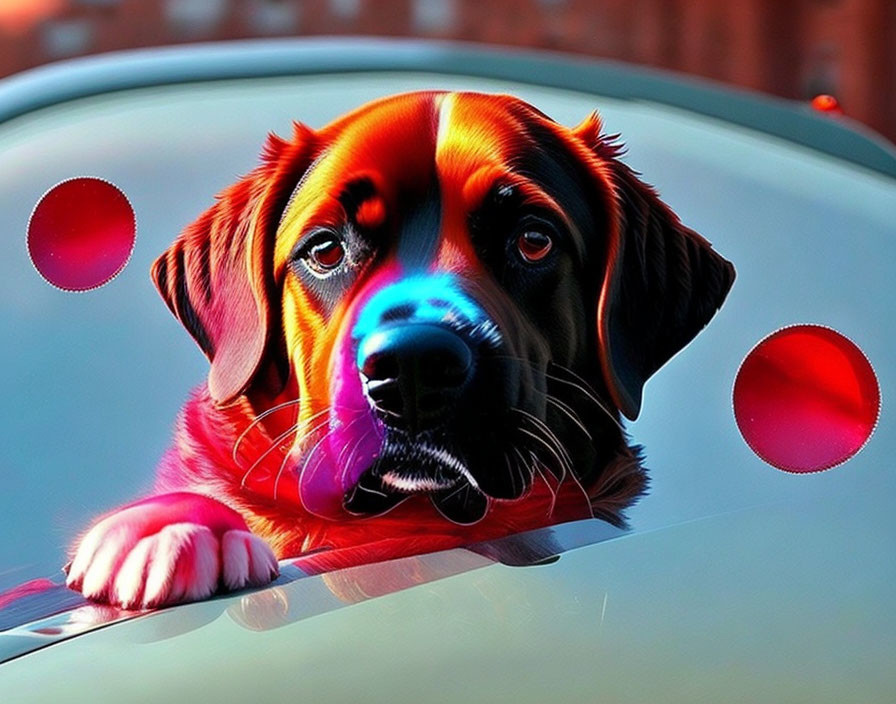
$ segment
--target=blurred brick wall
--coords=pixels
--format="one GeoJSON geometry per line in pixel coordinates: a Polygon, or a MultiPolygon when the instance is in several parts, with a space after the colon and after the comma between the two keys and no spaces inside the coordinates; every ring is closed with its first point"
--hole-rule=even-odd
{"type": "MultiPolygon", "coordinates": [[[[244,37],[354,34],[433,37],[567,51],[677,70],[802,101],[820,93],[835,94],[845,112],[896,141],[896,0],[590,0],[43,0],[43,12],[31,10],[29,20],[5,23],[0,11],[0,75],[71,56],[135,47],[244,37]]],[[[4,3],[26,3],[30,0],[0,0],[4,3]]]]}

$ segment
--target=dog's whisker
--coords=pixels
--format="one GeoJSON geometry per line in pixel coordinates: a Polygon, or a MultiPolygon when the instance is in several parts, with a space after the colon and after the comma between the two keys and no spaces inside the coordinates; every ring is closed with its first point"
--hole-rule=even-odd
{"type": "Polygon", "coordinates": [[[534,481],[535,473],[534,467],[530,466],[529,464],[523,456],[521,451],[515,446],[511,446],[511,450],[513,451],[519,462],[518,463],[521,469],[528,471],[530,483],[534,481]]]}
{"type": "MultiPolygon", "coordinates": [[[[241,488],[245,489],[246,482],[253,471],[264,459],[281,446],[283,442],[292,434],[302,430],[304,426],[318,418],[326,412],[322,411],[314,415],[303,421],[298,422],[272,440],[269,446],[257,457],[244,474],[240,483],[241,488]]],[[[315,432],[329,423],[329,418],[323,422],[316,425],[307,433],[306,437],[311,435],[315,432]]],[[[287,458],[290,452],[287,452],[287,458]]]]}
{"type": "MultiPolygon", "coordinates": [[[[525,358],[513,355],[496,355],[495,359],[508,359],[525,365],[536,371],[543,373],[545,378],[569,386],[578,391],[589,401],[604,413],[621,431],[625,432],[625,428],[614,413],[601,401],[597,393],[589,383],[569,368],[552,361],[548,362],[545,368],[533,361],[525,358]],[[549,367],[573,377],[575,381],[563,378],[549,372],[549,367]]],[[[531,390],[547,395],[547,393],[534,388],[531,390]]]]}
{"type": "MultiPolygon", "coordinates": [[[[590,498],[588,494],[577,475],[572,466],[572,460],[568,453],[561,446],[557,446],[562,450],[567,461],[563,474],[559,477],[558,484],[558,488],[568,478],[574,483],[588,502],[590,507],[590,498]]],[[[550,432],[546,425],[545,427],[546,432],[550,432]]]]}
{"type": "Polygon", "coordinates": [[[555,489],[551,484],[545,473],[542,469],[539,461],[536,455],[532,452],[530,452],[530,457],[532,461],[532,466],[544,483],[551,496],[551,501],[547,515],[549,518],[553,515],[556,505],[557,497],[557,493],[555,489]]]}
{"type": "Polygon", "coordinates": [[[469,485],[462,484],[445,496],[443,500],[446,500],[452,498],[457,495],[463,490],[469,488],[469,485]]]}
{"type": "Polygon", "coordinates": [[[304,443],[314,437],[315,433],[324,428],[331,428],[330,432],[336,429],[331,427],[332,419],[328,416],[321,421],[319,417],[315,419],[313,417],[308,419],[308,421],[317,420],[310,428],[305,429],[302,440],[300,444],[304,443]]]}
{"type": "Polygon", "coordinates": [[[299,430],[299,424],[296,424],[291,427],[276,437],[265,451],[261,453],[249,467],[244,474],[241,480],[240,485],[241,489],[245,489],[249,477],[255,468],[269,455],[276,449],[280,447],[284,440],[292,434],[299,430]]]}
{"type": "MultiPolygon", "coordinates": [[[[273,489],[273,499],[276,501],[278,493],[278,489],[281,478],[287,464],[292,456],[292,450],[288,450],[284,455],[275,478],[273,489]]],[[[325,409],[307,418],[307,422],[311,422],[328,412],[331,409],[325,409]]],[[[327,421],[317,424],[308,434],[312,434],[329,423],[329,418],[327,421]]]]}
{"type": "Polygon", "coordinates": [[[621,431],[625,432],[625,428],[620,422],[614,413],[613,413],[600,401],[598,397],[589,391],[588,388],[582,386],[576,382],[558,377],[545,372],[546,378],[569,386],[577,390],[605,414],[621,431]]]}
{"type": "MultiPolygon", "coordinates": [[[[348,443],[341,449],[339,454],[337,457],[337,465],[343,466],[343,460],[346,454],[349,450],[349,448],[355,448],[359,445],[361,441],[369,435],[371,431],[368,430],[357,440],[353,443],[348,443]]],[[[359,421],[363,417],[358,417],[344,426],[343,431],[348,433],[349,429],[359,421]]]]}
{"type": "Polygon", "coordinates": [[[598,396],[597,392],[589,382],[580,375],[567,366],[558,363],[554,361],[548,361],[548,367],[569,375],[593,396],[598,396]]]}
{"type": "MultiPolygon", "coordinates": [[[[311,459],[324,441],[334,433],[336,429],[330,429],[320,437],[307,454],[304,460],[301,468],[297,474],[297,479],[300,485],[304,475],[308,468],[311,459]]],[[[320,424],[317,429],[320,429],[324,424],[320,424]]],[[[320,457],[323,458],[324,454],[320,457]]]]}
{"type": "Polygon", "coordinates": [[[398,418],[402,418],[401,414],[391,410],[380,407],[378,407],[376,412],[388,416],[398,418]]]}
{"type": "Polygon", "coordinates": [[[539,433],[520,428],[520,432],[536,440],[542,447],[546,448],[548,452],[556,461],[557,478],[560,483],[565,479],[568,464],[566,460],[546,438],[542,437],[539,433]]]}
{"type": "Polygon", "coordinates": [[[299,405],[300,399],[293,399],[276,405],[266,410],[255,417],[252,421],[237,438],[234,445],[232,455],[234,462],[238,462],[238,451],[240,446],[244,439],[253,428],[264,419],[276,412],[284,409],[299,405]]]}
{"type": "MultiPolygon", "coordinates": [[[[597,391],[593,388],[589,382],[570,368],[553,361],[548,363],[549,367],[572,377],[578,384],[578,388],[582,393],[586,393],[588,398],[594,402],[617,426],[621,430],[625,433],[625,428],[618,420],[618,416],[609,410],[600,399],[597,391]]],[[[554,380],[563,381],[560,378],[554,380]]]]}
{"type": "Polygon", "coordinates": [[[464,491],[470,492],[469,491],[471,488],[470,484],[466,482],[461,482],[459,486],[444,497],[443,500],[446,500],[453,497],[464,491]]]}
{"type": "Polygon", "coordinates": [[[356,490],[366,493],[373,494],[380,497],[387,498],[389,495],[385,492],[374,489],[370,487],[365,486],[358,484],[356,490]]]}
{"type": "MultiPolygon", "coordinates": [[[[321,397],[309,396],[303,396],[303,400],[322,402],[328,404],[328,408],[333,409],[337,409],[341,411],[347,411],[357,416],[366,416],[369,412],[369,407],[358,407],[358,406],[333,403],[327,399],[321,397]]],[[[400,418],[401,414],[386,409],[382,409],[382,413],[400,418]]]]}
{"type": "Polygon", "coordinates": [[[591,498],[583,485],[578,477],[577,477],[574,472],[569,474],[570,478],[585,499],[592,517],[593,517],[593,511],[591,502],[591,498]]]}
{"type": "Polygon", "coordinates": [[[505,453],[509,470],[513,474],[518,475],[522,485],[522,493],[525,493],[527,488],[526,475],[530,473],[524,461],[515,448],[511,448],[515,451],[512,456],[505,453]]]}
{"type": "MultiPolygon", "coordinates": [[[[551,495],[551,500],[547,515],[550,519],[554,512],[557,500],[557,492],[555,488],[551,483],[542,467],[542,463],[534,451],[530,449],[529,451],[530,462],[526,462],[521,453],[515,446],[511,446],[513,450],[523,463],[530,468],[530,473],[533,482],[536,475],[539,476],[551,495]]],[[[519,425],[516,430],[525,435],[537,441],[548,450],[561,465],[563,464],[562,460],[544,439],[519,425]]],[[[558,481],[556,486],[560,486],[561,481],[558,481]]]]}
{"type": "MultiPolygon", "coordinates": [[[[340,478],[344,484],[346,474],[353,463],[360,447],[373,432],[372,430],[367,430],[353,443],[352,448],[345,463],[341,465],[340,478]]],[[[341,458],[342,453],[340,453],[341,458]]]]}
{"type": "Polygon", "coordinates": [[[554,433],[540,420],[520,409],[512,409],[519,413],[535,427],[536,432],[531,432],[522,427],[518,428],[520,431],[536,440],[545,447],[558,462],[559,475],[558,479],[561,484],[567,475],[573,473],[573,467],[571,458],[554,433]]]}
{"type": "Polygon", "coordinates": [[[561,453],[571,466],[572,460],[570,456],[560,440],[552,430],[548,427],[546,423],[532,414],[522,409],[516,408],[510,409],[523,415],[523,417],[531,423],[543,433],[548,441],[561,453]]]}
{"type": "MultiPolygon", "coordinates": [[[[302,402],[297,399],[279,404],[265,411],[254,419],[238,437],[234,445],[232,455],[234,462],[238,464],[238,450],[240,445],[251,430],[261,421],[266,417],[277,411],[290,406],[298,405],[302,402]]],[[[295,424],[299,424],[314,420],[329,412],[330,408],[328,407],[314,414],[307,419],[300,421],[295,424]]]]}
{"type": "Polygon", "coordinates": [[[574,411],[574,410],[554,396],[544,391],[546,402],[552,405],[566,415],[582,432],[591,441],[593,441],[593,437],[589,431],[586,428],[578,415],[574,411]]]}
{"type": "Polygon", "coordinates": [[[505,454],[509,461],[509,465],[511,470],[519,479],[521,486],[521,496],[526,492],[534,480],[534,471],[527,463],[521,453],[516,446],[511,446],[512,456],[505,454]]]}
{"type": "MultiPolygon", "coordinates": [[[[521,418],[531,429],[519,426],[518,431],[534,440],[549,453],[556,463],[558,472],[556,476],[558,489],[568,477],[573,481],[578,489],[590,504],[590,499],[580,480],[576,475],[572,458],[554,431],[542,420],[522,409],[516,408],[510,408],[512,412],[519,414],[521,418]]],[[[591,439],[590,435],[573,410],[561,401],[550,394],[545,393],[546,400],[563,412],[591,439]]],[[[511,484],[515,487],[515,476],[508,463],[511,484]]]]}
{"type": "Polygon", "coordinates": [[[287,451],[284,455],[275,478],[273,489],[273,500],[277,501],[279,482],[280,484],[281,477],[292,454],[292,451],[287,451]]]}

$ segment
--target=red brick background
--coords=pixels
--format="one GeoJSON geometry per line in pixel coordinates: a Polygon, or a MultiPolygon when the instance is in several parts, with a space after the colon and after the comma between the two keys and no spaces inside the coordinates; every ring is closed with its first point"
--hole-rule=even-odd
{"type": "Polygon", "coordinates": [[[135,47],[247,37],[357,34],[448,38],[502,45],[561,50],[676,70],[804,101],[821,92],[835,95],[846,113],[896,141],[896,0],[553,0],[0,0],[0,75],[71,56],[135,47]]]}

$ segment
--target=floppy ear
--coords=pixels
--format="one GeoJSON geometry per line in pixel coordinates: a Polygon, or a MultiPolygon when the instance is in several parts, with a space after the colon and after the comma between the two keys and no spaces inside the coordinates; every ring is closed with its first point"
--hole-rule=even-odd
{"type": "Polygon", "coordinates": [[[600,121],[595,114],[574,130],[598,158],[590,164],[613,195],[606,204],[612,218],[605,276],[598,301],[597,320],[602,368],[611,394],[620,410],[630,419],[635,419],[640,412],[642,387],[650,376],[696,336],[721,306],[735,278],[734,266],[714,251],[708,241],[684,225],[651,187],[641,181],[633,171],[619,160],[620,147],[600,135],[600,121]]]}
{"type": "Polygon", "coordinates": [[[274,294],[273,262],[274,240],[280,216],[294,188],[310,162],[313,133],[302,125],[296,124],[292,142],[270,135],[264,147],[260,166],[218,195],[216,203],[185,229],[152,266],[151,276],[169,308],[190,333],[211,362],[208,385],[212,399],[221,404],[231,401],[245,391],[252,381],[269,344],[272,330],[278,327],[279,302],[274,294]]]}

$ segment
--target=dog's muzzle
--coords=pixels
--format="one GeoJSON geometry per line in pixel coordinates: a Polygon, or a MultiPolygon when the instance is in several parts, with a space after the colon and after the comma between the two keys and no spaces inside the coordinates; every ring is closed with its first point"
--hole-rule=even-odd
{"type": "Polygon", "coordinates": [[[461,523],[479,519],[488,505],[467,465],[458,435],[458,416],[475,395],[477,365],[484,349],[496,349],[501,339],[496,327],[473,300],[461,291],[449,275],[429,275],[409,278],[388,285],[372,297],[362,309],[354,330],[357,370],[370,408],[383,427],[383,444],[377,458],[346,498],[346,508],[357,513],[380,513],[412,494],[430,494],[439,509],[461,523]]]}

